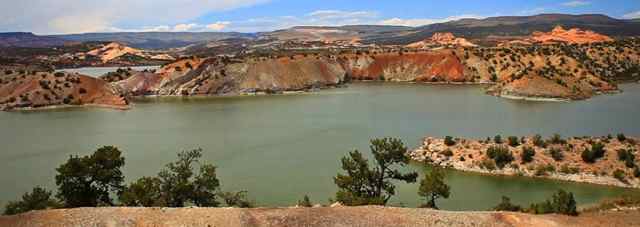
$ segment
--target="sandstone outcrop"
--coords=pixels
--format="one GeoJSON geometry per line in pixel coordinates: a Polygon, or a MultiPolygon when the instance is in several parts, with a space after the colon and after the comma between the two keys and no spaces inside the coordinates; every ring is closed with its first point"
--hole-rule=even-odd
{"type": "Polygon", "coordinates": [[[471,75],[469,71],[465,71],[466,67],[454,53],[450,50],[441,50],[437,51],[397,53],[385,53],[373,55],[346,55],[341,57],[341,61],[349,75],[354,79],[363,80],[407,81],[428,82],[464,82],[469,80],[471,75]]]}
{"type": "Polygon", "coordinates": [[[436,46],[450,46],[469,47],[473,47],[478,46],[463,38],[456,37],[451,33],[436,33],[431,37],[432,38],[410,44],[405,47],[412,48],[416,48],[421,49],[436,46]]]}
{"type": "Polygon", "coordinates": [[[112,42],[98,48],[88,51],[86,55],[95,57],[101,59],[102,63],[106,63],[118,58],[128,55],[130,56],[134,56],[156,60],[165,60],[170,61],[175,59],[167,54],[155,54],[144,51],[139,49],[133,48],[117,42],[112,42]]]}
{"type": "Polygon", "coordinates": [[[547,44],[558,43],[581,44],[591,43],[606,42],[610,42],[614,40],[606,35],[599,34],[595,32],[588,30],[582,30],[578,28],[574,28],[567,30],[560,26],[556,26],[553,30],[547,33],[543,32],[534,32],[528,40],[535,43],[540,43],[547,44]]]}

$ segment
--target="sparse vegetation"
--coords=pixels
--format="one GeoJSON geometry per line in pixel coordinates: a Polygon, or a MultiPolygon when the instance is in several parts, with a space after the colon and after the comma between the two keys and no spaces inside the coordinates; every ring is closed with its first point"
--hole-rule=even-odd
{"type": "Polygon", "coordinates": [[[247,197],[247,191],[240,191],[236,192],[224,192],[220,193],[220,197],[224,200],[226,205],[230,207],[245,208],[251,208],[255,206],[253,202],[249,201],[247,197]]]}
{"type": "Polygon", "coordinates": [[[51,208],[56,208],[60,206],[57,201],[52,198],[52,193],[49,191],[41,187],[34,187],[31,192],[24,193],[21,201],[14,201],[7,203],[4,213],[6,215],[12,215],[16,214],[30,211],[35,210],[41,210],[51,208]]]}
{"type": "Polygon", "coordinates": [[[627,149],[620,149],[617,151],[618,159],[623,162],[624,162],[626,167],[629,168],[633,168],[636,166],[635,161],[635,156],[632,151],[633,150],[627,149]]]}
{"type": "Polygon", "coordinates": [[[522,148],[523,150],[521,154],[521,157],[522,163],[528,163],[532,161],[533,161],[533,157],[535,156],[535,149],[530,147],[525,146],[525,147],[522,148]]]}
{"type": "Polygon", "coordinates": [[[582,152],[581,156],[583,160],[584,161],[588,163],[594,163],[599,159],[603,157],[604,157],[605,152],[604,145],[599,142],[595,142],[597,143],[593,143],[591,149],[587,148],[582,152]]]}
{"type": "Polygon", "coordinates": [[[563,150],[557,147],[554,147],[549,150],[549,153],[554,160],[557,161],[562,161],[564,158],[564,154],[563,150]]]}
{"type": "Polygon", "coordinates": [[[507,164],[511,163],[514,159],[513,155],[506,146],[492,146],[487,149],[486,153],[488,157],[494,160],[497,167],[501,169],[507,164]]]}
{"type": "Polygon", "coordinates": [[[301,207],[312,207],[313,205],[310,200],[308,196],[309,195],[305,195],[302,200],[298,201],[297,205],[301,207]]]}
{"type": "Polygon", "coordinates": [[[522,208],[519,206],[511,203],[511,199],[510,198],[506,196],[502,196],[501,201],[498,205],[493,208],[494,211],[502,211],[517,212],[522,211],[522,208]]]}
{"type": "Polygon", "coordinates": [[[531,205],[528,211],[535,214],[543,214],[554,213],[563,214],[567,215],[574,216],[578,215],[576,204],[573,193],[564,191],[565,190],[560,190],[554,194],[551,199],[541,203],[535,203],[531,205]]]}
{"type": "Polygon", "coordinates": [[[627,182],[626,179],[626,174],[623,170],[617,169],[613,172],[613,177],[620,181],[625,183],[627,182]]]}
{"type": "Polygon", "coordinates": [[[494,138],[494,143],[498,144],[502,144],[503,143],[502,139],[500,135],[496,135],[494,138]]]}
{"type": "Polygon", "coordinates": [[[456,141],[452,138],[454,137],[448,136],[446,136],[444,141],[445,145],[450,146],[452,146],[456,144],[456,141]]]}
{"type": "Polygon", "coordinates": [[[509,138],[508,136],[508,142],[509,146],[516,147],[520,145],[518,137],[514,136],[510,136],[509,138]]]}

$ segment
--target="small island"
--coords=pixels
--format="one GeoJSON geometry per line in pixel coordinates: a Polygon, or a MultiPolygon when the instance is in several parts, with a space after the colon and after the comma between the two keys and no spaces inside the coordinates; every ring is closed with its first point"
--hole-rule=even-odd
{"type": "Polygon", "coordinates": [[[623,133],[616,136],[594,137],[576,137],[565,139],[557,134],[548,139],[544,139],[539,135],[527,137],[519,137],[511,136],[504,139],[500,136],[477,140],[448,137],[442,138],[426,137],[420,147],[410,152],[409,156],[415,161],[428,162],[434,165],[452,168],[457,170],[497,175],[505,175],[537,177],[631,188],[640,188],[640,168],[636,163],[637,151],[640,147],[636,138],[628,138],[623,133]]]}

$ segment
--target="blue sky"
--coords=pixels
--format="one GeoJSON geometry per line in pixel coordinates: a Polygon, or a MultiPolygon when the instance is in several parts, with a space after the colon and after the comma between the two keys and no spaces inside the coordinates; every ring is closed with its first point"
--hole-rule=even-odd
{"type": "Polygon", "coordinates": [[[640,0],[578,0],[554,1],[496,0],[492,1],[466,0],[453,1],[417,0],[394,1],[384,0],[203,0],[24,0],[19,1],[7,0],[0,0],[5,2],[0,14],[4,16],[0,22],[0,31],[30,31],[42,34],[123,31],[231,31],[250,32],[267,31],[301,25],[379,24],[417,26],[463,18],[479,18],[510,15],[531,15],[543,13],[565,13],[576,14],[595,13],[604,14],[617,18],[640,18],[640,0]]]}

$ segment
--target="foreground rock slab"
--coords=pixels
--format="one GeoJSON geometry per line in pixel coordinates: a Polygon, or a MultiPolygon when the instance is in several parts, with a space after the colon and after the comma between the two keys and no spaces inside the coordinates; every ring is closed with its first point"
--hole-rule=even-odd
{"type": "Polygon", "coordinates": [[[157,226],[309,226],[635,226],[640,225],[640,211],[634,210],[627,211],[588,213],[575,217],[552,215],[534,215],[519,213],[489,212],[463,212],[441,211],[425,209],[368,206],[366,207],[339,207],[331,208],[327,207],[311,208],[261,208],[249,209],[227,208],[130,208],[126,207],[61,209],[57,210],[38,211],[12,216],[0,216],[0,226],[157,226]]]}

